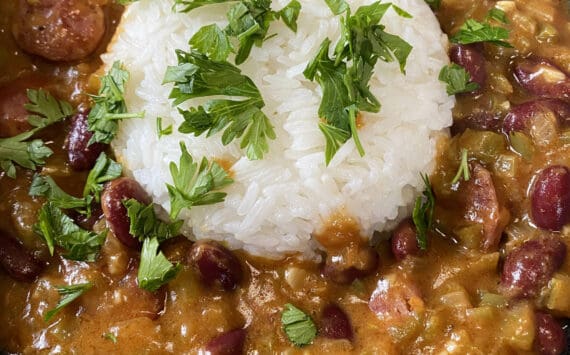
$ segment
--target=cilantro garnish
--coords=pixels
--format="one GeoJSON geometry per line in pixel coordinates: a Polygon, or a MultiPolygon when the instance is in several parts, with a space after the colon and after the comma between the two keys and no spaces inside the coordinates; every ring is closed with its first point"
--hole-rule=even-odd
{"type": "Polygon", "coordinates": [[[491,43],[499,46],[512,48],[511,44],[505,41],[509,38],[509,31],[502,27],[493,26],[486,22],[479,22],[473,19],[468,19],[460,28],[460,30],[450,39],[452,43],[467,44],[485,42],[491,43]]]}
{"type": "Polygon", "coordinates": [[[55,207],[63,209],[82,209],[87,210],[91,204],[92,198],[90,195],[85,198],[78,198],[70,195],[63,191],[50,176],[43,176],[37,173],[33,178],[29,191],[29,196],[42,196],[47,198],[55,207]]]}
{"type": "Polygon", "coordinates": [[[177,236],[183,221],[179,221],[169,224],[158,219],[154,211],[154,208],[152,203],[148,205],[143,204],[134,199],[124,200],[123,203],[127,209],[127,211],[130,223],[130,233],[136,237],[141,241],[154,237],[160,242],[171,238],[177,236]]]}
{"type": "Polygon", "coordinates": [[[284,331],[290,341],[297,346],[303,346],[311,343],[317,334],[317,328],[310,316],[309,316],[301,310],[291,304],[286,304],[281,319],[284,331]]]}
{"type": "Polygon", "coordinates": [[[471,77],[469,73],[461,66],[455,63],[451,63],[441,69],[438,79],[442,82],[446,83],[446,90],[448,95],[454,95],[456,94],[472,92],[479,89],[479,84],[471,81],[471,77]]]}
{"type": "Polygon", "coordinates": [[[200,165],[194,162],[192,157],[188,152],[185,145],[182,142],[180,145],[182,153],[178,167],[174,162],[170,162],[170,170],[173,180],[173,185],[167,184],[167,188],[169,193],[171,206],[170,217],[175,220],[182,209],[185,208],[189,209],[194,206],[205,205],[222,202],[227,194],[224,192],[217,191],[232,183],[233,181],[219,164],[214,161],[209,163],[205,157],[201,160],[200,165]]]}
{"type": "Polygon", "coordinates": [[[162,252],[158,251],[159,243],[158,238],[153,238],[151,239],[145,239],[143,243],[140,260],[140,264],[138,272],[138,284],[140,288],[153,292],[171,280],[177,275],[181,268],[180,264],[176,266],[169,262],[162,252]]]}
{"type": "Polygon", "coordinates": [[[211,97],[203,106],[193,107],[188,110],[178,109],[185,121],[179,128],[180,133],[193,133],[196,137],[204,133],[208,136],[223,130],[222,142],[225,146],[235,139],[241,137],[240,148],[245,149],[247,157],[253,160],[262,158],[269,148],[267,139],[275,139],[275,134],[272,126],[268,118],[261,110],[265,104],[257,87],[250,78],[242,74],[237,67],[227,62],[217,62],[196,51],[186,52],[177,49],[178,66],[168,68],[164,79],[164,83],[174,82],[174,87],[169,96],[176,105],[193,98],[211,97]],[[231,96],[232,98],[218,98],[231,96]]]}
{"type": "Polygon", "coordinates": [[[7,177],[16,178],[16,171],[15,164],[31,170],[35,170],[37,166],[45,164],[45,160],[54,153],[47,147],[41,139],[28,140],[41,129],[58,122],[71,115],[73,111],[69,103],[55,99],[51,94],[41,89],[38,90],[28,89],[27,94],[29,102],[23,106],[33,114],[28,117],[28,121],[34,128],[28,131],[12,137],[0,139],[0,170],[6,171],[7,177]]]}
{"type": "Polygon", "coordinates": [[[52,202],[48,202],[44,204],[40,210],[37,223],[34,227],[35,232],[42,236],[46,242],[51,255],[54,255],[54,246],[58,245],[66,251],[64,257],[71,260],[86,261],[95,261],[100,248],[106,238],[106,233],[97,234],[83,229],[76,225],[72,219],[66,215],[52,202]]]}
{"type": "Polygon", "coordinates": [[[421,176],[425,185],[425,189],[422,194],[424,196],[417,196],[412,214],[412,218],[417,230],[417,242],[421,250],[427,249],[427,233],[432,227],[435,204],[435,198],[428,175],[422,175],[421,176]]]}
{"type": "Polygon", "coordinates": [[[173,130],[173,128],[172,124],[164,128],[163,129],[162,122],[162,117],[157,117],[156,121],[156,125],[157,133],[159,139],[163,136],[169,135],[172,134],[173,130]]]}
{"type": "MultiPolygon", "coordinates": [[[[235,61],[236,66],[243,63],[248,57],[254,45],[260,47],[267,38],[270,25],[274,20],[281,19],[291,30],[296,31],[297,27],[297,20],[301,7],[297,0],[293,0],[280,11],[276,12],[270,9],[271,0],[243,0],[235,2],[229,9],[227,13],[228,25],[224,30],[214,24],[202,27],[190,40],[192,47],[216,61],[225,61],[231,52],[236,52],[235,61]],[[237,52],[232,42],[238,42],[237,52]]],[[[202,1],[176,0],[174,6],[181,12],[188,12],[201,6],[230,1],[202,1]]]]}
{"type": "Polygon", "coordinates": [[[129,78],[129,73],[123,67],[121,63],[117,61],[112,66],[108,73],[100,78],[101,84],[98,95],[91,96],[94,104],[88,116],[88,120],[89,130],[94,133],[88,144],[97,142],[110,143],[115,136],[118,130],[118,122],[123,119],[136,118],[140,118],[144,117],[144,112],[136,113],[128,113],[127,106],[124,97],[125,85],[129,78]]]}
{"type": "Polygon", "coordinates": [[[106,182],[116,179],[122,175],[122,165],[109,158],[103,151],[97,159],[95,164],[88,174],[83,193],[84,197],[91,195],[96,202],[100,202],[100,196],[106,182]]]}
{"type": "Polygon", "coordinates": [[[45,314],[44,319],[47,323],[53,316],[60,312],[64,307],[71,303],[79,297],[88,290],[92,288],[92,283],[88,282],[84,283],[66,286],[56,286],[56,288],[61,297],[55,308],[50,310],[45,314]]]}
{"type": "Polygon", "coordinates": [[[451,183],[455,184],[459,181],[462,176],[465,182],[470,180],[470,174],[468,162],[468,152],[466,149],[462,149],[461,154],[461,156],[460,165],[456,174],[451,183]]]}
{"type": "Polygon", "coordinates": [[[305,77],[310,80],[316,80],[322,88],[323,95],[318,113],[323,122],[320,122],[319,127],[325,136],[326,142],[325,158],[327,166],[341,145],[352,137],[361,156],[365,154],[358,138],[356,119],[359,111],[376,112],[380,111],[380,103],[370,90],[369,82],[374,74],[374,67],[379,59],[386,62],[398,61],[401,71],[405,74],[405,66],[412,47],[400,37],[384,31],[385,27],[379,23],[390,6],[401,16],[408,18],[412,16],[402,9],[390,3],[383,4],[379,1],[367,6],[361,6],[352,16],[347,2],[330,0],[326,2],[334,13],[347,12],[341,23],[341,37],[335,46],[333,56],[329,57],[330,38],[324,40],[316,56],[308,65],[304,72],[305,77]]]}

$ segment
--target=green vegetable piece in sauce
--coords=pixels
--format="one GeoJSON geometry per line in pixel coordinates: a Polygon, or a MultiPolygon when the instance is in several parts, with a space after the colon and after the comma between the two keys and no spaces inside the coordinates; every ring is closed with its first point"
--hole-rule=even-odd
{"type": "Polygon", "coordinates": [[[526,136],[523,132],[512,132],[509,134],[509,138],[512,148],[526,160],[530,161],[534,155],[535,149],[534,145],[530,137],[526,136]]]}
{"type": "Polygon", "coordinates": [[[291,304],[286,304],[281,319],[284,331],[290,341],[297,346],[302,346],[310,344],[317,335],[317,328],[311,317],[298,308],[291,304]]]}
{"type": "Polygon", "coordinates": [[[414,209],[413,208],[412,218],[417,231],[417,242],[421,250],[427,250],[427,233],[432,229],[435,205],[435,198],[429,178],[427,174],[422,174],[421,176],[425,185],[425,189],[422,195],[416,198],[414,209]]]}
{"type": "Polygon", "coordinates": [[[508,20],[505,12],[502,10],[498,8],[492,8],[488,13],[486,17],[486,21],[492,20],[491,19],[504,24],[508,24],[508,20]]]}
{"type": "Polygon", "coordinates": [[[55,308],[45,313],[44,319],[46,322],[50,320],[55,315],[60,312],[63,308],[71,303],[85,293],[85,292],[93,287],[92,283],[86,282],[88,283],[84,283],[66,286],[56,286],[58,293],[62,296],[55,308]]]}
{"type": "Polygon", "coordinates": [[[168,261],[162,252],[158,251],[159,243],[158,238],[154,238],[150,239],[145,239],[143,243],[140,260],[140,264],[137,277],[139,287],[146,290],[153,292],[159,289],[160,287],[176,277],[181,268],[181,265],[174,265],[168,261]]]}
{"type": "Polygon", "coordinates": [[[425,1],[432,9],[433,10],[438,10],[440,8],[441,4],[441,0],[425,0],[425,1]]]}

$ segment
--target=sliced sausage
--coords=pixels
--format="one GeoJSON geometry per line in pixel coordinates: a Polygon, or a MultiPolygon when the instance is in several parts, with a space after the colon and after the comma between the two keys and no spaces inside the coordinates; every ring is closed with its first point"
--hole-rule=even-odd
{"type": "Polygon", "coordinates": [[[104,14],[98,3],[92,0],[37,0],[33,1],[19,0],[17,12],[14,20],[12,32],[19,46],[26,52],[37,55],[53,61],[75,61],[85,58],[95,50],[101,41],[105,32],[105,23],[104,14]]]}
{"type": "Polygon", "coordinates": [[[557,236],[545,236],[538,239],[527,241],[507,255],[503,266],[500,286],[502,293],[510,297],[517,298],[530,298],[535,297],[548,282],[556,271],[560,268],[566,256],[566,244],[557,236]]]}
{"type": "Polygon", "coordinates": [[[570,79],[564,71],[552,63],[543,58],[538,58],[535,57],[523,60],[517,63],[514,69],[514,75],[520,85],[531,94],[541,97],[566,100],[570,99],[570,79]]]}
{"type": "Polygon", "coordinates": [[[121,242],[127,246],[133,248],[140,248],[141,244],[139,240],[130,234],[130,221],[128,216],[126,207],[123,205],[123,201],[130,199],[134,199],[144,204],[151,204],[151,199],[137,181],[124,177],[112,181],[106,185],[101,198],[101,206],[108,225],[110,229],[121,242]]]}
{"type": "Polygon", "coordinates": [[[26,249],[21,243],[4,231],[0,230],[0,264],[5,271],[14,279],[18,281],[31,282],[41,273],[44,267],[43,263],[36,260],[26,249]]]}
{"type": "Polygon", "coordinates": [[[65,144],[68,154],[67,154],[69,163],[72,168],[77,171],[82,171],[91,169],[99,156],[108,146],[107,144],[99,143],[94,143],[90,145],[89,141],[94,134],[88,130],[88,112],[79,112],[72,117],[71,128],[66,138],[65,144]]]}
{"type": "Polygon", "coordinates": [[[540,172],[536,179],[531,192],[531,216],[534,223],[539,227],[543,229],[555,231],[561,230],[564,225],[570,222],[570,170],[564,166],[557,165],[548,167],[540,172]]]}
{"type": "Polygon", "coordinates": [[[230,291],[235,289],[241,281],[243,277],[243,273],[241,265],[235,254],[219,243],[211,240],[200,240],[193,245],[190,251],[189,261],[200,276],[201,280],[207,285],[217,285],[226,291],[230,291]]]}
{"type": "Polygon", "coordinates": [[[398,325],[405,324],[409,319],[416,318],[426,309],[420,291],[413,282],[395,274],[391,274],[378,281],[377,285],[370,298],[368,305],[370,310],[375,313],[378,318],[392,325],[398,325]]]}
{"type": "Polygon", "coordinates": [[[465,70],[469,73],[472,82],[478,83],[480,88],[483,88],[486,82],[487,76],[485,65],[485,61],[482,50],[482,46],[478,44],[471,44],[467,45],[458,44],[451,46],[450,53],[450,57],[451,61],[465,68],[465,70]]]}
{"type": "Polygon", "coordinates": [[[566,337],[560,323],[549,314],[541,312],[537,312],[535,315],[535,327],[536,331],[535,344],[535,350],[541,355],[560,355],[567,349],[566,344],[566,337]]]}

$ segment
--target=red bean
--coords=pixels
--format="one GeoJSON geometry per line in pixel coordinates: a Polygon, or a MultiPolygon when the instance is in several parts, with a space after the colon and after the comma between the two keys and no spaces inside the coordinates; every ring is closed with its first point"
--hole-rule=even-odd
{"type": "Polygon", "coordinates": [[[505,295],[515,298],[531,298],[538,295],[542,287],[546,285],[553,275],[561,266],[566,256],[566,246],[562,240],[556,236],[547,236],[532,240],[526,242],[508,254],[503,265],[500,288],[505,295]]]}
{"type": "Polygon", "coordinates": [[[103,11],[97,3],[91,0],[39,0],[33,1],[19,0],[17,13],[14,20],[13,29],[13,34],[19,46],[26,52],[37,55],[53,61],[75,61],[85,58],[95,50],[101,41],[105,32],[105,20],[103,11]]]}
{"type": "Polygon", "coordinates": [[[391,242],[391,246],[392,252],[395,257],[398,261],[405,259],[409,255],[417,255],[420,251],[417,241],[417,233],[414,225],[411,219],[406,219],[399,224],[392,234],[391,242]]]}
{"type": "Polygon", "coordinates": [[[338,339],[347,339],[351,341],[353,340],[353,332],[350,320],[346,313],[336,304],[329,304],[323,309],[320,322],[319,334],[327,338],[338,339]]]}
{"type": "Polygon", "coordinates": [[[92,132],[88,130],[88,124],[87,120],[88,112],[78,112],[73,118],[71,124],[71,128],[66,139],[65,145],[68,152],[68,160],[71,167],[77,171],[89,170],[94,166],[95,162],[99,156],[107,147],[107,145],[102,143],[94,143],[90,145],[88,144],[93,134],[92,132]]]}
{"type": "Polygon", "coordinates": [[[368,246],[356,246],[352,245],[346,247],[338,253],[328,253],[322,272],[323,276],[336,283],[343,284],[351,284],[355,279],[364,277],[372,274],[376,270],[379,263],[379,257],[377,252],[372,248],[368,246]],[[351,257],[347,257],[346,251],[356,247],[355,251],[351,257]]]}
{"type": "Polygon", "coordinates": [[[541,312],[537,312],[535,315],[535,327],[536,329],[535,346],[536,351],[541,355],[557,355],[562,354],[562,352],[566,350],[566,336],[559,322],[556,320],[549,314],[541,312]]]}
{"type": "Polygon", "coordinates": [[[564,225],[570,222],[570,171],[566,166],[555,165],[545,169],[538,174],[531,192],[531,208],[532,212],[531,216],[534,223],[539,227],[543,229],[555,231],[561,230],[564,225]]]}
{"type": "Polygon", "coordinates": [[[44,265],[32,256],[21,243],[4,231],[0,230],[0,264],[5,271],[14,279],[18,281],[31,282],[42,272],[44,265]]]}
{"type": "Polygon", "coordinates": [[[451,61],[465,68],[470,75],[472,81],[478,84],[480,88],[483,88],[486,82],[487,75],[485,65],[485,59],[482,52],[482,47],[476,44],[464,45],[459,44],[457,45],[453,45],[450,50],[450,57],[451,61]]]}
{"type": "Polygon", "coordinates": [[[128,178],[119,178],[108,183],[102,195],[101,202],[102,209],[108,225],[110,229],[121,242],[127,246],[133,248],[140,248],[141,244],[136,238],[129,233],[130,223],[126,208],[123,204],[123,200],[134,199],[145,204],[151,203],[151,199],[140,185],[135,180],[128,178]]]}
{"type": "Polygon", "coordinates": [[[241,265],[236,256],[228,249],[219,243],[211,240],[202,240],[195,243],[192,247],[189,257],[190,264],[194,267],[204,283],[207,285],[217,285],[227,291],[234,290],[241,281],[243,277],[243,273],[241,265]]]}
{"type": "Polygon", "coordinates": [[[488,112],[475,112],[454,122],[453,126],[451,127],[451,131],[454,136],[463,132],[468,129],[480,131],[499,131],[500,127],[500,122],[499,118],[495,114],[488,112]]]}
{"type": "Polygon", "coordinates": [[[29,114],[23,106],[29,102],[27,96],[27,89],[32,88],[39,88],[43,82],[41,79],[34,77],[24,77],[11,82],[7,85],[0,88],[0,138],[15,136],[32,128],[27,119],[29,114]]]}
{"type": "Polygon", "coordinates": [[[503,121],[503,131],[506,133],[517,131],[529,134],[532,125],[535,119],[544,119],[546,115],[554,115],[560,124],[565,125],[568,118],[570,118],[570,104],[560,100],[552,99],[540,99],[523,103],[519,105],[513,106],[509,112],[505,117],[503,121]]]}
{"type": "Polygon", "coordinates": [[[542,58],[535,57],[518,62],[514,69],[514,75],[520,85],[531,94],[541,97],[567,100],[570,99],[570,79],[566,73],[552,63],[542,58]]]}
{"type": "Polygon", "coordinates": [[[244,349],[245,339],[247,334],[245,329],[235,329],[221,334],[209,341],[206,346],[206,353],[213,355],[239,355],[244,353],[244,349]]]}
{"type": "Polygon", "coordinates": [[[92,230],[94,225],[103,217],[103,213],[100,205],[95,203],[91,207],[91,215],[89,216],[79,213],[74,210],[70,210],[66,212],[74,221],[77,224],[82,228],[88,230],[92,230]]]}

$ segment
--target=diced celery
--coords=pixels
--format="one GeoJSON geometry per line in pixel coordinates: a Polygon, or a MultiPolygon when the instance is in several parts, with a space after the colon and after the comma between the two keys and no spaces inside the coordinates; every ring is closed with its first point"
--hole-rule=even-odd
{"type": "Polygon", "coordinates": [[[499,252],[495,252],[491,253],[485,254],[479,256],[474,260],[469,263],[469,271],[472,273],[482,273],[496,270],[498,265],[500,254],[499,256],[499,252]]]}
{"type": "Polygon", "coordinates": [[[468,248],[472,249],[476,249],[480,247],[481,243],[482,233],[482,225],[476,223],[472,223],[465,226],[455,229],[454,232],[457,237],[461,243],[463,245],[468,248]]]}
{"type": "Polygon", "coordinates": [[[469,296],[466,290],[462,288],[462,289],[457,291],[445,294],[440,297],[440,303],[444,305],[449,307],[458,308],[471,308],[472,306],[469,296]]]}
{"type": "Polygon", "coordinates": [[[544,24],[540,30],[536,37],[539,42],[550,42],[557,37],[558,37],[558,32],[556,28],[552,25],[550,24],[544,24]]]}
{"type": "Polygon", "coordinates": [[[570,143],[570,130],[566,130],[562,132],[561,131],[559,138],[560,142],[565,145],[569,145],[570,143]]]}
{"type": "Polygon", "coordinates": [[[510,141],[511,145],[515,151],[519,154],[526,160],[531,160],[534,154],[535,148],[533,143],[530,137],[521,132],[512,132],[509,136],[510,141]]]}
{"type": "Polygon", "coordinates": [[[480,301],[479,306],[482,307],[486,306],[497,307],[501,307],[506,305],[507,301],[505,297],[501,295],[483,291],[480,296],[480,301]]]}
{"type": "Polygon", "coordinates": [[[495,319],[496,312],[496,308],[491,306],[483,306],[481,307],[471,308],[466,311],[466,315],[469,319],[471,321],[476,324],[479,328],[483,328],[486,325],[492,323],[495,319]]]}
{"type": "Polygon", "coordinates": [[[548,294],[546,298],[546,307],[551,310],[557,313],[566,317],[570,317],[570,277],[559,273],[556,273],[548,285],[549,290],[548,294]]]}
{"type": "Polygon", "coordinates": [[[503,135],[488,131],[476,131],[468,129],[459,137],[459,146],[468,150],[469,154],[488,164],[494,164],[497,155],[507,152],[506,141],[503,135]]]}
{"type": "Polygon", "coordinates": [[[516,350],[524,350],[529,351],[532,349],[535,336],[534,311],[532,305],[524,303],[516,306],[509,310],[506,317],[503,319],[502,324],[503,337],[506,343],[516,350]]]}

